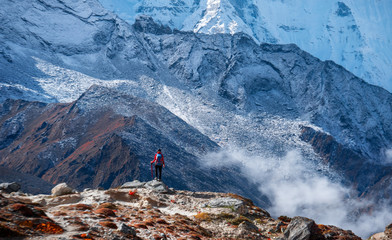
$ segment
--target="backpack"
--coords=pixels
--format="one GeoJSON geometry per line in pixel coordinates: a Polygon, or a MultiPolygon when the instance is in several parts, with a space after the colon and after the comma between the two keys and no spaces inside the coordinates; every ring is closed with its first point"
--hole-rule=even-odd
{"type": "Polygon", "coordinates": [[[161,154],[157,154],[156,157],[156,165],[158,166],[162,166],[163,165],[162,156],[161,154]]]}

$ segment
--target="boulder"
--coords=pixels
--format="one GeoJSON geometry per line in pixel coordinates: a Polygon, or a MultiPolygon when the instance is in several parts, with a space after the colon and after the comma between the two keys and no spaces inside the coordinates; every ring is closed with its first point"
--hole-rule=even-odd
{"type": "Polygon", "coordinates": [[[155,191],[153,192],[164,193],[168,193],[172,191],[161,181],[152,180],[154,181],[152,181],[147,182],[145,185],[144,184],[145,188],[155,191]]]}
{"type": "Polygon", "coordinates": [[[119,230],[119,231],[127,236],[131,236],[135,237],[136,235],[136,230],[134,228],[127,225],[123,223],[121,223],[119,230]]]}
{"type": "Polygon", "coordinates": [[[0,191],[3,191],[7,193],[15,192],[19,191],[21,187],[20,184],[16,183],[17,182],[14,182],[10,183],[1,183],[0,186],[0,191]]]}
{"type": "Polygon", "coordinates": [[[389,239],[392,239],[392,223],[390,224],[386,227],[384,232],[385,236],[389,239]]]}
{"type": "Polygon", "coordinates": [[[58,196],[70,194],[76,193],[76,191],[70,187],[65,183],[61,183],[57,185],[51,190],[52,196],[58,196]]]}
{"type": "Polygon", "coordinates": [[[213,199],[208,202],[205,205],[204,203],[204,207],[219,208],[234,208],[232,209],[236,211],[239,209],[243,206],[244,206],[244,202],[238,199],[233,198],[229,197],[225,197],[223,198],[219,198],[213,199]]]}
{"type": "Polygon", "coordinates": [[[144,182],[140,182],[139,180],[135,180],[131,182],[127,182],[123,184],[120,188],[142,188],[144,187],[146,183],[144,182]]]}
{"type": "Polygon", "coordinates": [[[309,240],[312,234],[312,229],[315,224],[316,223],[312,220],[304,217],[293,217],[291,221],[284,233],[284,239],[291,240],[309,240]]]}

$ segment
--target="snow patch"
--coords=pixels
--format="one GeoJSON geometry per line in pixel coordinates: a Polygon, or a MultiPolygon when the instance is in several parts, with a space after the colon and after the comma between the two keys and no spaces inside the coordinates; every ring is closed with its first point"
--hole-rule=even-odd
{"type": "Polygon", "coordinates": [[[56,99],[60,102],[71,102],[76,100],[82,94],[93,85],[99,85],[111,88],[113,88],[128,82],[127,80],[114,80],[106,81],[91,77],[80,72],[61,67],[48,62],[36,57],[33,57],[36,62],[36,67],[48,76],[46,77],[34,77],[44,91],[45,95],[50,96],[56,99]]]}

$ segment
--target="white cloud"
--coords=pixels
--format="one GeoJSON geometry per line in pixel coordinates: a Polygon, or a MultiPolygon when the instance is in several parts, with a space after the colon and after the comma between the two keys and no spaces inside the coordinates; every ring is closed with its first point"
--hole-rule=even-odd
{"type": "MultiPolygon", "coordinates": [[[[303,216],[311,218],[320,224],[334,225],[349,230],[362,237],[369,237],[369,235],[377,231],[383,231],[386,225],[392,222],[388,208],[380,206],[378,210],[376,208],[371,214],[362,215],[354,219],[355,212],[372,204],[367,201],[361,201],[354,198],[350,198],[351,190],[337,182],[332,181],[327,177],[320,174],[314,164],[304,160],[299,152],[295,151],[290,151],[283,157],[269,158],[251,155],[241,150],[226,150],[219,153],[212,153],[206,156],[204,163],[208,166],[221,166],[231,164],[240,164],[242,167],[243,174],[253,181],[259,184],[261,193],[265,194],[271,201],[273,205],[267,209],[273,216],[277,217],[281,215],[286,215],[291,217],[298,216],[303,216]]],[[[392,160],[392,149],[389,153],[392,160]]]]}
{"type": "Polygon", "coordinates": [[[388,164],[392,164],[392,149],[389,149],[385,150],[385,163],[388,164]]]}

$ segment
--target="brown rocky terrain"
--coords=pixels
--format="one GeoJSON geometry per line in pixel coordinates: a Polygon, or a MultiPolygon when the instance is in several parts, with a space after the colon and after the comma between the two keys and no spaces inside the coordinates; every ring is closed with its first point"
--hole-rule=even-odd
{"type": "Polygon", "coordinates": [[[313,220],[301,217],[290,218],[283,216],[276,219],[272,218],[268,212],[254,205],[252,201],[235,194],[228,193],[177,191],[167,187],[163,182],[153,181],[146,183],[136,181],[126,183],[122,187],[105,190],[99,190],[87,189],[82,192],[73,192],[66,186],[57,187],[52,190],[52,195],[30,195],[19,192],[9,193],[1,193],[0,198],[0,239],[13,239],[19,237],[23,237],[27,239],[356,239],[361,239],[349,231],[343,230],[336,227],[316,224],[313,220]]]}
{"type": "MultiPolygon", "coordinates": [[[[56,103],[50,104],[17,100],[8,100],[0,105],[0,166],[25,174],[29,174],[44,180],[51,184],[66,182],[71,186],[79,190],[101,187],[107,189],[137,179],[144,181],[151,180],[150,162],[158,148],[162,148],[167,159],[165,181],[176,189],[200,191],[231,191],[253,199],[260,204],[267,205],[266,200],[257,192],[253,191],[256,187],[250,183],[234,167],[218,169],[202,167],[198,160],[201,154],[219,149],[218,145],[160,105],[135,97],[129,96],[108,88],[93,86],[76,101],[71,103],[56,103]],[[96,99],[103,100],[100,104],[96,104],[96,99]],[[120,107],[123,114],[117,113],[120,107]]],[[[6,178],[2,181],[18,181],[6,178]]]]}

